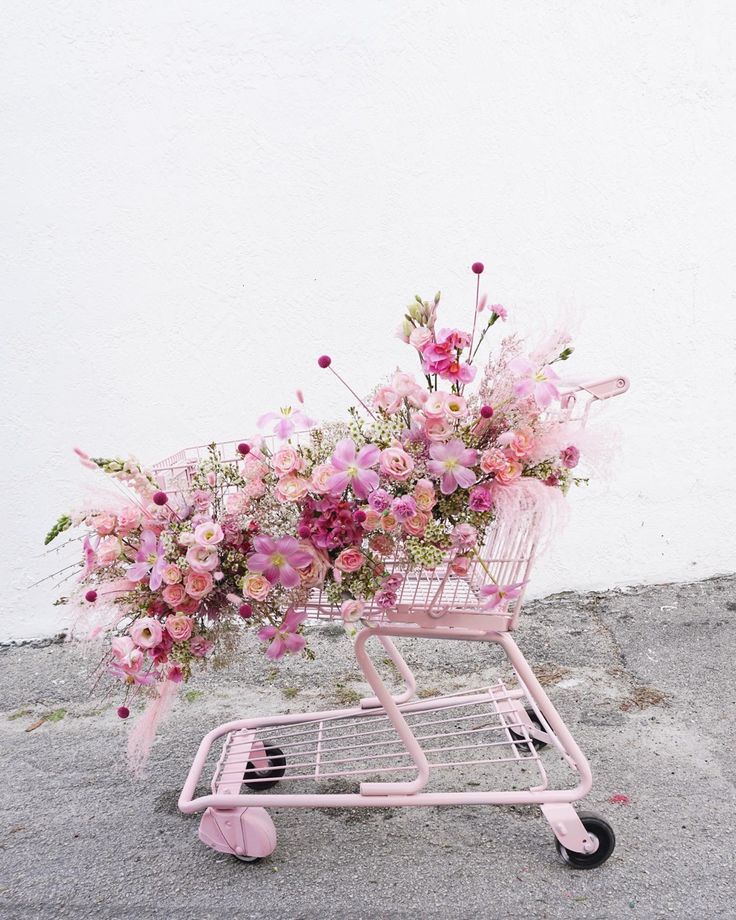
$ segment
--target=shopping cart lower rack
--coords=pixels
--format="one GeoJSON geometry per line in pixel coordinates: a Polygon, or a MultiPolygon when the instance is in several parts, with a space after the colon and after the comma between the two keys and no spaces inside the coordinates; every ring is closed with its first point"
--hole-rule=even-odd
{"type": "MultiPolygon", "coordinates": [[[[398,558],[395,566],[406,574],[397,605],[389,611],[367,607],[354,646],[357,662],[374,694],[353,707],[309,713],[246,718],[220,725],[203,738],[178,801],[183,813],[203,812],[198,835],[206,845],[249,863],[269,855],[276,847],[276,832],[267,807],[408,807],[452,805],[538,805],[553,830],[558,854],[573,868],[593,868],[605,862],[614,850],[615,838],[611,825],[597,815],[577,813],[572,804],[587,795],[593,785],[589,764],[512,637],[524,597],[519,596],[505,613],[481,611],[477,592],[491,574],[498,583],[527,582],[539,537],[533,518],[522,518],[512,526],[494,526],[483,549],[482,561],[458,576],[448,564],[434,569],[410,569],[398,558]],[[504,652],[515,674],[514,686],[499,680],[488,686],[447,695],[416,699],[416,680],[393,640],[406,638],[494,643],[504,652]],[[406,686],[392,696],[368,653],[369,643],[391,659],[406,686]],[[554,788],[544,761],[550,756],[553,747],[575,782],[570,788],[554,788]],[[217,743],[222,745],[208,795],[195,795],[205,766],[217,743]],[[472,776],[473,787],[462,781],[472,776]]],[[[569,415],[582,393],[598,400],[627,390],[627,379],[618,377],[576,390],[563,404],[569,415]]],[[[305,604],[311,619],[323,620],[340,616],[317,589],[305,604]]],[[[191,459],[184,450],[168,468],[170,485],[190,468],[191,459]]],[[[587,400],[580,420],[587,418],[587,400]]]]}

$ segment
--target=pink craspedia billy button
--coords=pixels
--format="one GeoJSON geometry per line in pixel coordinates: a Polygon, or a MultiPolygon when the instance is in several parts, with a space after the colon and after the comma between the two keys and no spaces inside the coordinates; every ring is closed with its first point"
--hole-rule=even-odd
{"type": "Polygon", "coordinates": [[[167,504],[168,500],[168,495],[163,491],[158,491],[153,494],[153,502],[159,506],[163,506],[167,504]]]}
{"type": "Polygon", "coordinates": [[[331,357],[327,355],[323,355],[318,358],[318,363],[319,367],[324,369],[330,366],[331,362],[331,357]]]}
{"type": "Polygon", "coordinates": [[[474,274],[480,275],[484,270],[484,264],[481,262],[474,262],[471,267],[474,274]]]}
{"type": "Polygon", "coordinates": [[[130,714],[128,707],[124,706],[120,706],[117,710],[117,714],[119,718],[123,719],[127,719],[130,714]]]}
{"type": "Polygon", "coordinates": [[[251,605],[247,603],[244,603],[239,606],[238,612],[240,616],[244,619],[249,619],[252,615],[252,609],[251,605]]]}
{"type": "Polygon", "coordinates": [[[244,456],[248,454],[251,450],[250,445],[244,442],[238,443],[237,449],[240,454],[244,456]]]}
{"type": "Polygon", "coordinates": [[[492,407],[488,405],[483,405],[480,410],[480,414],[482,418],[486,419],[490,419],[493,415],[494,411],[492,407]]]}
{"type": "Polygon", "coordinates": [[[85,596],[85,600],[91,603],[95,602],[98,596],[96,591],[92,589],[86,592],[85,596]]]}
{"type": "Polygon", "coordinates": [[[358,509],[353,515],[355,522],[361,523],[365,521],[367,517],[366,513],[362,509],[358,509]]]}

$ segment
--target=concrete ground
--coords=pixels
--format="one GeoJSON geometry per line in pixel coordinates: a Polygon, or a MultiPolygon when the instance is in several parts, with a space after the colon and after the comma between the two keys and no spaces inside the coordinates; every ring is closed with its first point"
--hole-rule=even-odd
{"type": "MultiPolygon", "coordinates": [[[[575,872],[557,861],[551,832],[537,810],[484,807],[433,809],[272,810],[280,841],[272,857],[250,866],[206,849],[196,838],[197,818],[179,814],[175,803],[201,735],[223,720],[250,714],[314,709],[349,703],[363,691],[347,639],[330,629],[314,633],[315,663],[290,661],[276,670],[259,655],[246,655],[241,672],[213,675],[180,697],[154,748],[145,780],[131,780],[125,761],[126,724],[115,718],[115,700],[101,708],[85,682],[91,664],[78,648],[57,644],[0,648],[0,918],[265,918],[491,918],[735,918],[734,831],[736,796],[733,779],[736,613],[736,578],[583,595],[563,594],[527,605],[517,639],[592,764],[596,783],[584,807],[607,818],[615,828],[619,845],[605,867],[575,872]]],[[[401,646],[425,690],[449,691],[483,685],[508,670],[493,649],[475,644],[416,642],[401,646]]]]}

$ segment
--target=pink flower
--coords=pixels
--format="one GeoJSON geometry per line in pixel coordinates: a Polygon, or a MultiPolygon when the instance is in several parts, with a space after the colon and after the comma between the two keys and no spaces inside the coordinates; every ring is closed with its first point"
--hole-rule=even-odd
{"type": "Polygon", "coordinates": [[[477,529],[468,523],[462,523],[455,526],[451,534],[452,545],[457,548],[464,550],[471,549],[476,545],[477,539],[477,529]]]}
{"type": "Polygon", "coordinates": [[[311,479],[312,490],[320,494],[328,493],[329,489],[328,483],[331,476],[335,474],[336,470],[329,464],[321,464],[313,468],[311,479]]]}
{"type": "Polygon", "coordinates": [[[272,458],[272,467],[279,477],[291,473],[295,473],[301,471],[304,466],[303,460],[294,448],[288,445],[285,445],[275,452],[272,458]]]}
{"type": "Polygon", "coordinates": [[[351,573],[359,570],[365,562],[365,558],[357,547],[350,547],[345,549],[339,554],[335,560],[334,565],[338,570],[347,573],[351,573]]]}
{"type": "Polygon", "coordinates": [[[266,487],[263,481],[258,479],[254,479],[249,481],[248,481],[244,489],[244,493],[248,499],[256,499],[264,495],[266,491],[266,487]]]}
{"type": "Polygon", "coordinates": [[[191,569],[197,572],[210,572],[215,570],[219,563],[218,553],[216,548],[211,546],[205,546],[198,544],[194,544],[189,547],[186,554],[186,559],[191,569]]]}
{"type": "Polygon", "coordinates": [[[212,590],[213,584],[213,580],[212,575],[208,572],[202,572],[192,571],[187,576],[185,580],[185,588],[190,597],[200,599],[207,595],[212,590]]]}
{"type": "Polygon", "coordinates": [[[192,503],[197,511],[204,514],[208,509],[212,499],[211,493],[203,490],[195,490],[191,496],[192,503]]]}
{"type": "Polygon", "coordinates": [[[411,536],[418,537],[422,536],[426,529],[430,516],[427,512],[417,511],[413,516],[403,522],[402,525],[404,532],[411,536]]]}
{"type": "Polygon", "coordinates": [[[274,491],[274,494],[277,500],[282,503],[293,502],[298,502],[308,494],[309,490],[310,482],[303,477],[293,474],[287,474],[279,480],[274,491]]]}
{"type": "Polygon", "coordinates": [[[470,488],[478,479],[470,468],[477,462],[477,450],[466,448],[465,444],[459,439],[454,439],[445,444],[432,444],[429,451],[431,459],[427,464],[427,468],[430,473],[440,479],[440,487],[443,494],[451,494],[458,488],[470,488]]]}
{"type": "Polygon", "coordinates": [[[261,574],[253,573],[244,577],[242,585],[244,595],[258,601],[263,601],[267,597],[271,590],[271,582],[261,574]]]}
{"type": "Polygon", "coordinates": [[[417,481],[414,488],[413,493],[418,509],[426,512],[430,511],[436,503],[436,494],[434,486],[429,479],[423,478],[417,481]]]}
{"type": "Polygon", "coordinates": [[[127,536],[140,525],[141,519],[141,510],[137,507],[133,505],[126,505],[121,510],[118,516],[118,524],[117,531],[120,536],[127,536]]]}
{"type": "Polygon", "coordinates": [[[306,611],[297,612],[291,607],[287,612],[278,628],[271,625],[262,628],[258,634],[260,640],[269,643],[266,653],[267,657],[273,660],[277,660],[287,653],[299,653],[306,645],[304,638],[298,634],[298,629],[307,617],[306,611]]]}
{"type": "Polygon", "coordinates": [[[163,582],[167,585],[172,585],[181,582],[182,578],[182,573],[178,566],[174,564],[169,564],[163,567],[162,576],[163,582]]]}
{"type": "Polygon", "coordinates": [[[445,413],[446,402],[449,394],[440,391],[436,391],[428,395],[428,396],[422,408],[424,413],[428,417],[435,417],[439,418],[444,417],[445,413]]]}
{"type": "Polygon", "coordinates": [[[184,678],[182,667],[177,663],[170,665],[167,671],[167,680],[177,684],[182,682],[184,678]]]}
{"type": "Polygon", "coordinates": [[[222,528],[218,522],[208,521],[198,525],[194,531],[195,542],[202,546],[210,547],[215,546],[223,540],[224,536],[222,528]]]}
{"type": "Polygon", "coordinates": [[[563,466],[569,469],[573,469],[578,465],[580,454],[579,450],[575,445],[570,445],[561,452],[560,456],[563,466]]]}
{"type": "Polygon", "coordinates": [[[389,386],[384,385],[379,388],[373,398],[373,403],[377,408],[381,409],[390,415],[395,413],[401,409],[403,400],[396,390],[389,386]]]}
{"type": "Polygon", "coordinates": [[[143,672],[142,668],[145,660],[145,654],[137,647],[129,636],[113,637],[111,644],[113,659],[110,666],[110,672],[130,684],[152,684],[156,680],[155,675],[148,672],[143,672]]]}
{"type": "Polygon", "coordinates": [[[432,442],[441,442],[446,440],[453,434],[453,427],[449,420],[443,416],[427,416],[424,426],[424,432],[428,440],[432,442]]]}
{"type": "Polygon", "coordinates": [[[371,491],[377,487],[379,482],[379,475],[372,469],[379,461],[379,448],[371,444],[366,445],[356,452],[356,444],[350,439],[343,439],[337,444],[330,462],[337,472],[328,481],[329,489],[331,494],[338,494],[342,492],[350,485],[358,498],[365,499],[371,491]]]}
{"type": "Polygon", "coordinates": [[[372,508],[368,508],[366,511],[366,518],[362,525],[364,529],[369,532],[375,531],[380,525],[381,521],[381,517],[380,513],[372,508]]]}
{"type": "Polygon", "coordinates": [[[363,614],[365,605],[363,601],[356,599],[348,599],[341,605],[340,610],[343,621],[347,623],[353,623],[359,620],[363,614]]]}
{"type": "Polygon", "coordinates": [[[144,530],[141,535],[140,545],[135,557],[136,562],[127,569],[126,577],[131,581],[138,582],[148,577],[150,590],[157,591],[162,582],[162,573],[165,565],[164,548],[163,544],[152,530],[144,530]]]}
{"type": "Polygon", "coordinates": [[[505,454],[500,449],[492,448],[483,452],[480,459],[480,467],[483,472],[487,474],[495,473],[506,468],[508,460],[505,454]]]}
{"type": "Polygon", "coordinates": [[[409,343],[419,351],[432,340],[432,332],[426,327],[415,327],[409,335],[409,343]]]}
{"type": "Polygon", "coordinates": [[[264,535],[254,537],[253,544],[257,552],[248,557],[248,566],[251,571],[262,573],[272,585],[279,583],[288,588],[293,588],[299,585],[300,579],[297,569],[305,567],[311,563],[312,557],[299,544],[295,537],[284,536],[277,539],[264,535]]]}
{"type": "Polygon", "coordinates": [[[435,341],[430,341],[421,348],[422,364],[424,372],[428,374],[436,374],[444,379],[466,383],[470,382],[475,378],[476,368],[460,360],[460,352],[471,343],[469,334],[454,330],[440,330],[435,341]]]}
{"type": "Polygon", "coordinates": [[[498,437],[498,445],[505,447],[518,459],[522,459],[528,456],[534,448],[534,434],[531,428],[526,427],[517,430],[506,432],[498,437]]]}
{"type": "Polygon", "coordinates": [[[122,545],[119,539],[115,536],[108,536],[101,540],[97,550],[97,559],[101,565],[108,565],[114,563],[120,555],[122,549],[122,545]]]}
{"type": "Polygon", "coordinates": [[[192,654],[196,657],[204,657],[214,648],[214,643],[200,634],[194,636],[189,643],[189,648],[192,654]]]}
{"type": "Polygon", "coordinates": [[[171,608],[178,608],[185,598],[186,594],[183,584],[170,584],[165,587],[162,594],[164,600],[171,608]]]}
{"type": "Polygon", "coordinates": [[[161,641],[163,635],[160,623],[155,619],[151,617],[144,617],[135,620],[131,626],[129,631],[132,639],[135,645],[140,648],[149,649],[158,645],[161,641]]]}
{"type": "Polygon", "coordinates": [[[480,590],[480,596],[486,600],[481,609],[486,610],[493,610],[499,606],[519,597],[527,582],[525,581],[519,583],[507,585],[500,585],[494,584],[483,586],[480,590]]]}
{"type": "Polygon", "coordinates": [[[298,429],[304,430],[311,428],[314,423],[301,409],[294,409],[289,406],[281,408],[278,412],[269,412],[259,418],[257,424],[261,430],[268,430],[279,439],[286,440],[298,429]]]}
{"type": "Polygon", "coordinates": [[[458,420],[464,418],[467,414],[467,404],[463,397],[453,394],[449,394],[445,400],[444,411],[447,417],[451,420],[458,420]]]}
{"type": "Polygon", "coordinates": [[[522,476],[522,467],[519,461],[508,457],[504,468],[496,472],[494,482],[504,486],[509,485],[517,481],[522,476]]]}
{"type": "Polygon", "coordinates": [[[417,511],[417,505],[415,499],[410,495],[402,495],[394,499],[391,506],[391,509],[397,520],[402,523],[413,517],[417,511]]]}
{"type": "Polygon", "coordinates": [[[384,488],[377,488],[371,492],[368,498],[368,504],[373,511],[380,513],[388,509],[391,505],[391,496],[384,488]]]}
{"type": "Polygon", "coordinates": [[[383,450],[380,455],[380,471],[386,476],[397,481],[404,481],[410,477],[414,469],[414,461],[401,447],[390,447],[383,450]]]}
{"type": "Polygon", "coordinates": [[[509,362],[508,369],[518,378],[514,385],[514,391],[516,395],[523,397],[533,396],[539,408],[545,410],[555,399],[559,399],[559,391],[553,381],[558,380],[558,376],[552,367],[548,365],[537,369],[528,359],[518,357],[509,362]]]}
{"type": "Polygon", "coordinates": [[[248,480],[261,479],[268,473],[268,466],[259,457],[255,456],[251,453],[240,465],[240,472],[244,479],[248,480]]]}
{"type": "Polygon", "coordinates": [[[117,520],[115,515],[108,513],[100,513],[102,514],[93,515],[90,520],[90,524],[96,531],[99,536],[106,536],[112,534],[116,528],[117,520]]]}
{"type": "Polygon", "coordinates": [[[387,556],[393,552],[395,546],[393,538],[386,534],[377,533],[370,538],[369,545],[372,550],[380,555],[387,556]]]}
{"type": "Polygon", "coordinates": [[[246,511],[248,502],[248,496],[242,491],[236,491],[226,494],[224,503],[226,512],[231,515],[241,515],[246,511]]]}
{"type": "Polygon", "coordinates": [[[491,490],[485,486],[479,486],[472,489],[469,495],[469,506],[471,510],[479,512],[487,512],[492,508],[493,502],[491,490]]]}
{"type": "Polygon", "coordinates": [[[167,632],[175,642],[183,642],[191,637],[193,626],[193,622],[191,618],[185,615],[169,615],[165,621],[165,628],[167,632]]]}
{"type": "Polygon", "coordinates": [[[392,512],[385,512],[381,518],[380,525],[385,532],[390,532],[394,530],[398,527],[398,520],[392,512]]]}
{"type": "Polygon", "coordinates": [[[300,541],[300,547],[311,556],[311,563],[298,571],[303,587],[313,587],[323,583],[329,567],[329,558],[326,552],[314,546],[308,541],[300,541]]]}
{"type": "Polygon", "coordinates": [[[457,556],[450,562],[450,570],[455,576],[462,577],[467,575],[470,565],[470,559],[466,556],[457,556]]]}

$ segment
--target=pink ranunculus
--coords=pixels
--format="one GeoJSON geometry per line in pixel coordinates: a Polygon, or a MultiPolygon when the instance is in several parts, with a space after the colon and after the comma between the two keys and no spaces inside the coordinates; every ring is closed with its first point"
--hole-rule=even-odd
{"type": "Polygon", "coordinates": [[[181,582],[182,578],[182,573],[178,566],[174,564],[166,564],[162,571],[162,576],[163,582],[167,585],[172,585],[181,582]]]}
{"type": "Polygon", "coordinates": [[[401,523],[405,522],[416,514],[417,510],[417,505],[413,495],[402,495],[395,498],[392,503],[391,509],[397,520],[401,523]]]}
{"type": "Polygon", "coordinates": [[[405,452],[401,447],[390,447],[383,450],[380,455],[380,462],[379,466],[380,470],[383,474],[391,479],[398,481],[404,481],[410,477],[414,469],[414,462],[410,455],[405,452]]]}
{"type": "Polygon", "coordinates": [[[213,579],[211,574],[207,571],[203,572],[192,571],[187,575],[184,583],[186,590],[190,597],[200,599],[210,593],[213,587],[213,579]]]}
{"type": "Polygon", "coordinates": [[[189,645],[189,649],[193,656],[203,658],[214,648],[214,643],[203,636],[203,635],[199,634],[191,638],[189,645]]]}
{"type": "Polygon", "coordinates": [[[343,602],[340,608],[341,615],[344,622],[349,623],[357,622],[363,614],[365,606],[364,602],[358,599],[350,599],[343,602]]]}
{"type": "Polygon", "coordinates": [[[301,501],[309,493],[310,482],[303,477],[293,474],[287,474],[280,479],[275,487],[274,494],[277,500],[282,503],[301,501]]]}
{"type": "Polygon", "coordinates": [[[357,572],[363,565],[365,561],[365,557],[357,547],[348,547],[341,552],[335,560],[334,565],[338,570],[347,573],[357,572]]]}
{"type": "Polygon", "coordinates": [[[221,525],[213,521],[207,521],[198,525],[194,531],[195,542],[201,546],[208,547],[212,547],[222,542],[224,535],[221,525]]]}
{"type": "Polygon", "coordinates": [[[312,490],[320,494],[324,494],[329,491],[329,487],[328,483],[330,478],[337,471],[329,464],[321,464],[313,468],[311,479],[312,490]]]}
{"type": "Polygon", "coordinates": [[[190,567],[196,572],[209,572],[213,571],[218,567],[219,561],[218,553],[216,548],[212,546],[206,546],[196,543],[189,547],[186,554],[186,559],[190,567]]]}
{"type": "Polygon", "coordinates": [[[424,428],[424,432],[427,438],[431,442],[441,442],[445,441],[451,437],[453,433],[453,425],[443,415],[442,417],[428,416],[425,421],[424,428]]]}
{"type": "Polygon", "coordinates": [[[284,617],[280,626],[276,627],[271,625],[261,629],[258,634],[260,640],[269,643],[265,655],[272,660],[277,660],[287,653],[296,653],[305,648],[306,642],[302,636],[298,634],[298,629],[307,617],[306,610],[298,613],[291,607],[284,617]]]}
{"type": "Polygon", "coordinates": [[[508,363],[508,370],[517,377],[514,387],[514,393],[522,398],[532,396],[540,409],[546,409],[554,400],[559,399],[559,392],[555,383],[559,378],[553,368],[549,365],[539,368],[526,358],[518,357],[508,363]]]}
{"type": "Polygon", "coordinates": [[[504,486],[509,485],[515,482],[521,477],[523,470],[521,465],[518,460],[509,457],[504,468],[496,472],[494,482],[504,486]]]}
{"type": "Polygon", "coordinates": [[[380,454],[379,448],[372,444],[368,444],[357,450],[354,441],[348,438],[340,441],[337,445],[330,462],[337,472],[329,479],[329,487],[331,494],[338,494],[344,491],[350,485],[358,499],[365,499],[373,489],[377,488],[379,481],[379,474],[372,469],[378,463],[380,454]]]}
{"type": "Polygon", "coordinates": [[[450,536],[453,546],[462,550],[472,549],[476,545],[478,533],[475,527],[468,523],[462,523],[455,526],[450,536]]]}
{"type": "Polygon", "coordinates": [[[141,522],[142,513],[138,507],[133,505],[126,505],[120,511],[118,517],[118,522],[117,531],[119,535],[126,536],[136,529],[137,529],[141,522]]]}
{"type": "Polygon", "coordinates": [[[570,445],[561,452],[560,456],[563,466],[569,469],[575,468],[578,464],[580,456],[580,450],[574,445],[570,445]]]}
{"type": "Polygon", "coordinates": [[[144,617],[135,620],[131,626],[129,632],[133,641],[138,648],[150,649],[156,646],[161,642],[162,636],[162,631],[160,623],[155,619],[151,617],[144,617]]]}
{"type": "Polygon", "coordinates": [[[171,607],[177,609],[187,596],[183,585],[179,583],[180,584],[170,584],[165,587],[162,593],[164,601],[171,607]]]}
{"type": "Polygon", "coordinates": [[[450,569],[453,574],[459,577],[467,575],[470,565],[470,559],[466,556],[457,556],[450,562],[450,569]]]}
{"type": "Polygon", "coordinates": [[[432,332],[426,327],[415,327],[409,335],[409,343],[419,351],[432,340],[432,332]]]}
{"type": "Polygon", "coordinates": [[[253,545],[256,552],[248,557],[247,563],[250,571],[262,573],[272,585],[279,583],[288,588],[293,588],[299,585],[300,577],[297,570],[307,566],[312,561],[310,555],[301,547],[295,537],[287,536],[276,538],[266,535],[259,535],[254,538],[253,545]]]}
{"type": "Polygon", "coordinates": [[[115,562],[120,556],[122,549],[121,541],[115,536],[109,536],[102,539],[97,549],[97,560],[102,565],[109,565],[115,562]]]}
{"type": "Polygon", "coordinates": [[[480,459],[480,467],[483,472],[487,474],[495,473],[506,468],[508,460],[505,454],[500,450],[496,448],[492,448],[483,452],[480,459]]]}
{"type": "Polygon", "coordinates": [[[168,615],[165,621],[165,628],[167,632],[175,642],[182,642],[188,640],[192,634],[193,622],[189,616],[179,614],[177,615],[168,615]]]}
{"type": "Polygon", "coordinates": [[[430,516],[427,512],[417,511],[414,515],[402,523],[402,527],[405,533],[411,536],[418,537],[422,536],[426,529],[430,516]]]}
{"type": "Polygon", "coordinates": [[[469,488],[476,483],[477,477],[471,468],[477,461],[477,451],[466,447],[464,443],[457,438],[445,444],[431,444],[430,449],[431,460],[427,463],[427,468],[430,473],[440,479],[440,488],[443,494],[453,494],[457,488],[469,488]]]}
{"type": "Polygon", "coordinates": [[[241,515],[247,510],[248,500],[248,496],[241,490],[228,493],[225,497],[224,503],[226,512],[231,515],[241,515]]]}
{"type": "Polygon", "coordinates": [[[274,453],[272,459],[272,467],[279,477],[292,473],[300,472],[304,466],[303,460],[295,449],[289,445],[285,445],[274,453]]]}
{"type": "Polygon", "coordinates": [[[402,404],[402,398],[391,386],[380,386],[373,399],[373,403],[377,408],[381,409],[390,415],[400,411],[402,404]]]}
{"type": "Polygon", "coordinates": [[[492,508],[493,504],[492,492],[488,487],[480,485],[472,489],[469,494],[469,506],[471,510],[479,512],[487,512],[492,508]]]}
{"type": "Polygon", "coordinates": [[[519,429],[506,432],[497,438],[497,443],[501,446],[506,448],[517,459],[522,459],[528,456],[533,450],[535,445],[534,440],[534,434],[531,428],[524,427],[519,429]]]}
{"type": "Polygon", "coordinates": [[[314,587],[322,584],[329,569],[329,558],[326,552],[316,547],[308,541],[300,541],[299,546],[312,557],[312,561],[305,567],[299,569],[299,573],[302,585],[305,587],[314,587]]]}
{"type": "Polygon", "coordinates": [[[429,513],[436,503],[436,492],[433,483],[428,478],[422,478],[417,481],[414,488],[413,493],[418,509],[429,513]]]}
{"type": "Polygon", "coordinates": [[[267,597],[271,590],[271,583],[262,575],[255,572],[244,577],[242,585],[244,594],[248,597],[258,601],[263,601],[267,597]]]}
{"type": "Polygon", "coordinates": [[[95,530],[99,536],[106,536],[112,534],[115,530],[117,523],[117,519],[114,514],[106,513],[100,513],[91,517],[90,521],[91,525],[95,530]]]}

